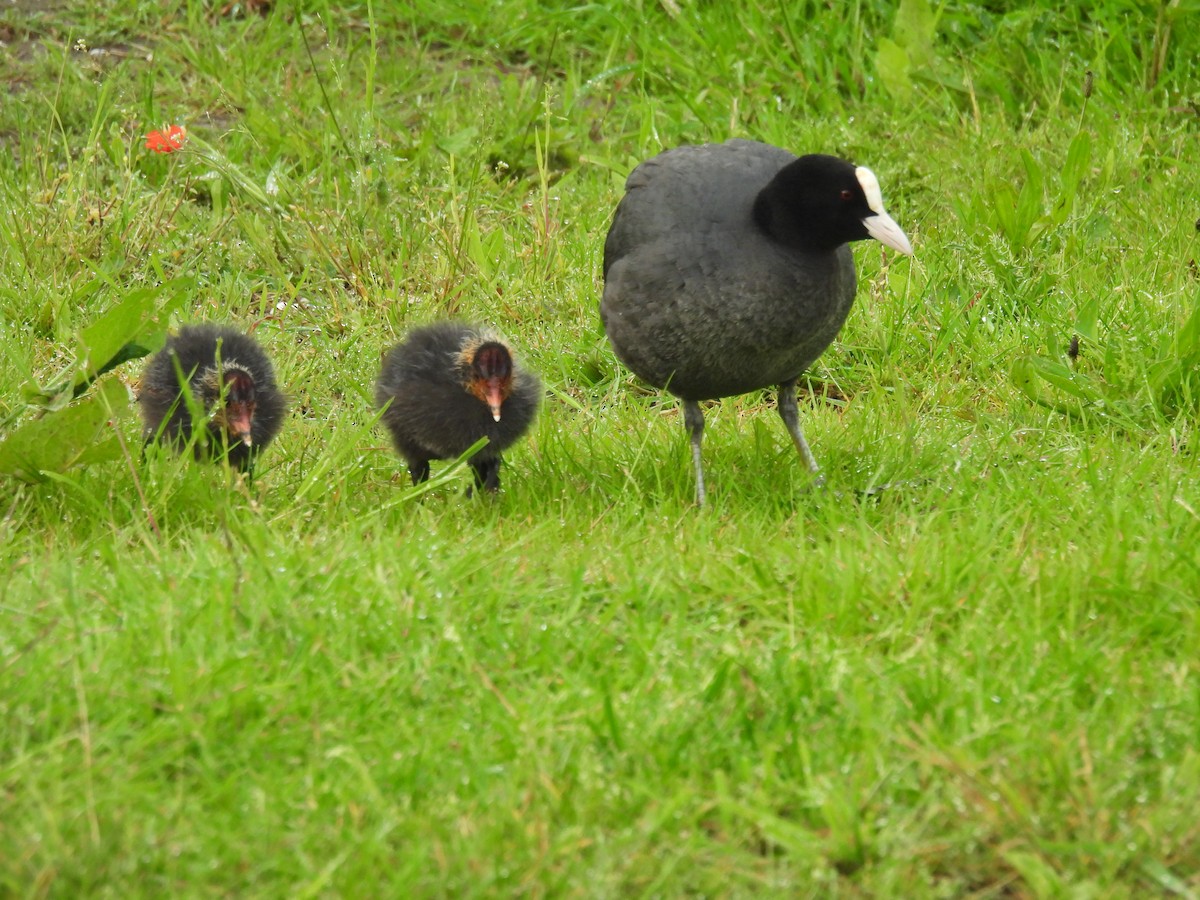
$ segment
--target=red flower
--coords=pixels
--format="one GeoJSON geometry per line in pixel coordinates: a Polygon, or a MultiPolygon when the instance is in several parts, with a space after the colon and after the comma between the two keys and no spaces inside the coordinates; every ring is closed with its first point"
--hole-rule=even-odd
{"type": "Polygon", "coordinates": [[[181,148],[186,140],[186,131],[181,125],[171,125],[163,131],[153,130],[146,135],[146,148],[157,153],[172,153],[181,148]]]}

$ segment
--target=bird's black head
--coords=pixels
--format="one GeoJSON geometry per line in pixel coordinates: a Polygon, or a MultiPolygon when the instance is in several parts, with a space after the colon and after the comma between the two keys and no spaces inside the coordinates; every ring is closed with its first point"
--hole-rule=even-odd
{"type": "Polygon", "coordinates": [[[475,350],[470,363],[470,377],[467,387],[472,394],[488,405],[495,421],[500,421],[502,404],[512,392],[514,364],[511,354],[505,345],[497,341],[489,340],[481,343],[475,350]]]}
{"type": "Polygon", "coordinates": [[[813,154],[801,157],[780,170],[756,198],[754,216],[759,227],[776,241],[791,247],[812,252],[829,252],[850,241],[874,238],[904,254],[911,254],[912,247],[904,233],[885,211],[877,179],[871,171],[833,156],[813,154]]]}

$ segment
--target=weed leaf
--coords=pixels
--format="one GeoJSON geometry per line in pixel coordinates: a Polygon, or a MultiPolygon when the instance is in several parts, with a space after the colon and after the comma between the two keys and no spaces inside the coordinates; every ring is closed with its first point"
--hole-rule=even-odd
{"type": "Polygon", "coordinates": [[[127,409],[129,401],[128,391],[123,383],[116,379],[109,379],[99,390],[70,406],[24,423],[10,434],[0,445],[0,475],[34,483],[46,480],[46,473],[62,473],[74,466],[119,458],[121,449],[115,434],[104,438],[103,433],[112,419],[119,418],[127,409]]]}

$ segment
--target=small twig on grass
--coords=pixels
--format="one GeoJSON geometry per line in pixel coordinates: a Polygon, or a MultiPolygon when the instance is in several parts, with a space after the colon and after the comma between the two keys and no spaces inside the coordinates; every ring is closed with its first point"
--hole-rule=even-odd
{"type": "Polygon", "coordinates": [[[495,695],[505,710],[515,719],[520,718],[516,710],[492,680],[484,668],[477,662],[473,662],[472,666],[486,689],[495,695]]]}

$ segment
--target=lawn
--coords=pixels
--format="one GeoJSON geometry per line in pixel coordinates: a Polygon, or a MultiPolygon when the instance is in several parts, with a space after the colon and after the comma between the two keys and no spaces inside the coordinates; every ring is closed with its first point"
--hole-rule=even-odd
{"type": "Polygon", "coordinates": [[[1200,10],[1193,1],[1028,4],[634,2],[170,3],[17,0],[0,8],[0,854],[0,897],[367,896],[1200,897],[1200,437],[1200,10]],[[699,510],[679,401],[638,382],[612,354],[598,317],[603,239],[629,170],[663,148],[735,137],[843,156],[875,170],[890,212],[914,241],[913,258],[857,243],[858,303],[802,391],[801,422],[828,482],[815,490],[765,391],[706,406],[708,505],[699,510]],[[451,316],[499,327],[546,384],[546,400],[529,436],[506,454],[501,495],[467,499],[465,466],[437,462],[427,489],[414,491],[372,408],[380,355],[412,326],[451,316]],[[251,330],[271,355],[292,408],[251,483],[223,467],[140,450],[132,397],[144,359],[170,325],[218,321],[251,330]],[[188,134],[177,153],[152,153],[146,134],[178,123],[188,134]]]}

